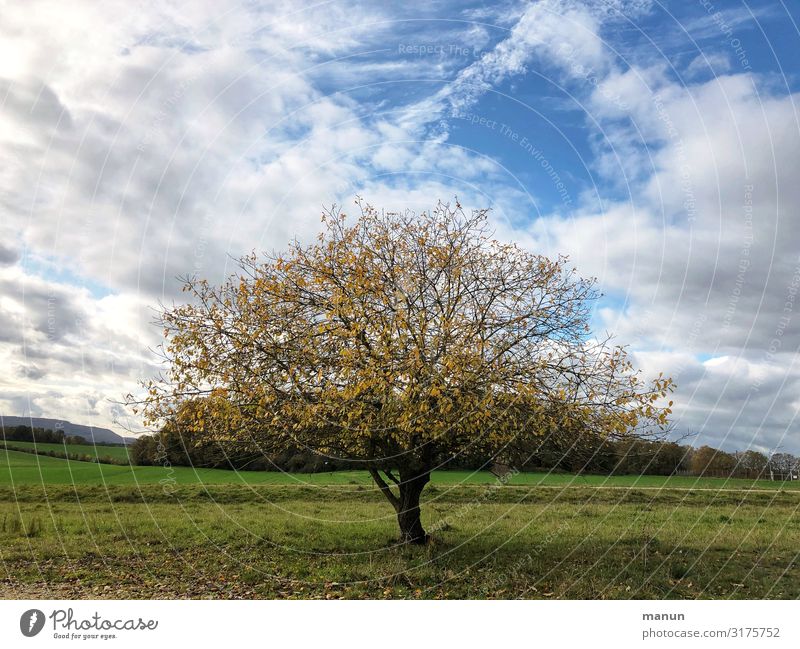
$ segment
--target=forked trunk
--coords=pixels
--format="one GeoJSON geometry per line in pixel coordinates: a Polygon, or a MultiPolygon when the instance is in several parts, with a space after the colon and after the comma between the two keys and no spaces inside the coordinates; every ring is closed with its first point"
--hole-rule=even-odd
{"type": "Polygon", "coordinates": [[[405,472],[401,470],[399,479],[387,470],[383,471],[393,483],[394,482],[399,492],[399,496],[395,494],[376,468],[372,467],[369,470],[375,482],[394,508],[396,512],[401,535],[401,543],[424,544],[429,540],[421,524],[420,511],[420,497],[425,485],[430,481],[430,471],[423,471],[405,472]]]}
{"type": "Polygon", "coordinates": [[[402,543],[425,544],[428,540],[428,536],[422,526],[420,514],[420,496],[425,486],[429,481],[430,477],[429,473],[411,477],[400,474],[400,494],[399,503],[396,508],[402,543]]]}

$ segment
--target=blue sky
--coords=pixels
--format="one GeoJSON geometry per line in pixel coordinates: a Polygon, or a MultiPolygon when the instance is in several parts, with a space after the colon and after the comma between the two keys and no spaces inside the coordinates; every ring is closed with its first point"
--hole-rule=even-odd
{"type": "Polygon", "coordinates": [[[799,216],[800,113],[797,100],[800,8],[797,3],[621,0],[476,3],[424,2],[393,7],[363,2],[249,2],[225,6],[199,1],[170,3],[43,3],[39,12],[11,2],[0,25],[0,317],[0,357],[9,369],[0,386],[0,413],[67,417],[78,423],[116,426],[125,413],[113,402],[156,368],[148,348],[159,342],[151,324],[153,304],[179,298],[177,276],[196,273],[218,282],[232,271],[232,259],[253,249],[282,247],[289,238],[314,236],[323,204],[350,204],[357,193],[379,207],[420,210],[457,195],[466,207],[491,207],[496,234],[544,254],[567,254],[583,276],[596,276],[604,297],[596,306],[594,324],[628,346],[645,374],[669,373],[677,380],[675,429],[697,433],[695,441],[731,448],[800,449],[795,420],[800,403],[800,317],[795,318],[794,289],[800,283],[799,216]]]}

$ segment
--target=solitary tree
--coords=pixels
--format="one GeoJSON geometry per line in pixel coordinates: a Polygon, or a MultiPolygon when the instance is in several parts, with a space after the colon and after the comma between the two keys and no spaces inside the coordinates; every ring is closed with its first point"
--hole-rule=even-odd
{"type": "Polygon", "coordinates": [[[422,544],[428,538],[420,522],[420,496],[433,471],[461,452],[480,452],[489,457],[512,456],[516,447],[530,448],[530,437],[565,431],[589,431],[611,437],[650,434],[665,424],[669,409],[662,401],[671,388],[671,380],[661,377],[648,384],[633,369],[623,349],[591,336],[588,324],[596,294],[593,281],[579,278],[563,257],[554,261],[492,238],[484,209],[467,214],[457,202],[422,214],[381,212],[358,201],[360,213],[352,223],[338,208],[326,211],[318,240],[311,245],[291,244],[284,253],[242,258],[239,271],[220,287],[192,277],[185,282],[191,301],[162,310],[164,375],[147,384],[147,397],[140,401],[150,426],[168,421],[190,399],[199,405],[191,409],[196,430],[217,440],[255,446],[266,454],[295,446],[362,463],[397,514],[402,541],[422,544]]]}

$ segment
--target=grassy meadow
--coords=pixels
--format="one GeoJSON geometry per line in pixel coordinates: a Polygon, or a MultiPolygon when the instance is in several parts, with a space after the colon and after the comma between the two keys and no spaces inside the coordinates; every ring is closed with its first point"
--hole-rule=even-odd
{"type": "Polygon", "coordinates": [[[29,452],[48,453],[46,452],[66,453],[72,455],[84,455],[98,459],[111,458],[115,460],[125,462],[129,461],[128,447],[122,446],[118,446],[86,444],[67,444],[32,442],[10,440],[3,443],[7,449],[23,449],[29,452]]]}
{"type": "Polygon", "coordinates": [[[394,513],[363,472],[295,475],[205,469],[119,466],[65,460],[22,452],[0,451],[0,596],[8,598],[189,597],[458,598],[800,598],[800,494],[796,484],[688,478],[619,477],[519,474],[504,487],[490,473],[438,472],[423,495],[423,521],[434,540],[426,548],[397,546],[394,513]]]}
{"type": "MultiPolygon", "coordinates": [[[[28,453],[0,449],[0,485],[26,484],[125,485],[174,483],[179,485],[202,484],[286,485],[291,486],[313,485],[374,486],[367,471],[341,471],[328,473],[292,474],[276,471],[237,471],[176,466],[168,467],[109,465],[56,458],[28,453]]],[[[727,479],[672,476],[616,476],[578,475],[558,473],[518,473],[507,482],[509,486],[575,487],[579,486],[658,489],[669,488],[691,489],[782,490],[800,490],[800,481],[788,482],[761,480],[727,479]]],[[[432,484],[453,485],[492,485],[499,481],[489,471],[437,471],[432,476],[432,484]]],[[[109,449],[127,458],[125,447],[98,447],[98,454],[105,455],[105,449],[109,449]]],[[[59,445],[38,444],[39,448],[50,446],[63,448],[59,445]]]]}

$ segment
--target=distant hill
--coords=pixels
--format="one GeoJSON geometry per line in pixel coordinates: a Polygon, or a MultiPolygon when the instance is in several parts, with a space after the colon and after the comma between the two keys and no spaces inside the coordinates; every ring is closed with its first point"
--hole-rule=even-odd
{"type": "Polygon", "coordinates": [[[93,441],[99,444],[127,444],[132,442],[134,438],[126,438],[108,429],[97,427],[76,424],[63,420],[49,418],[8,416],[0,416],[0,426],[6,427],[25,426],[54,430],[63,430],[66,436],[82,436],[88,441],[93,441]]]}

